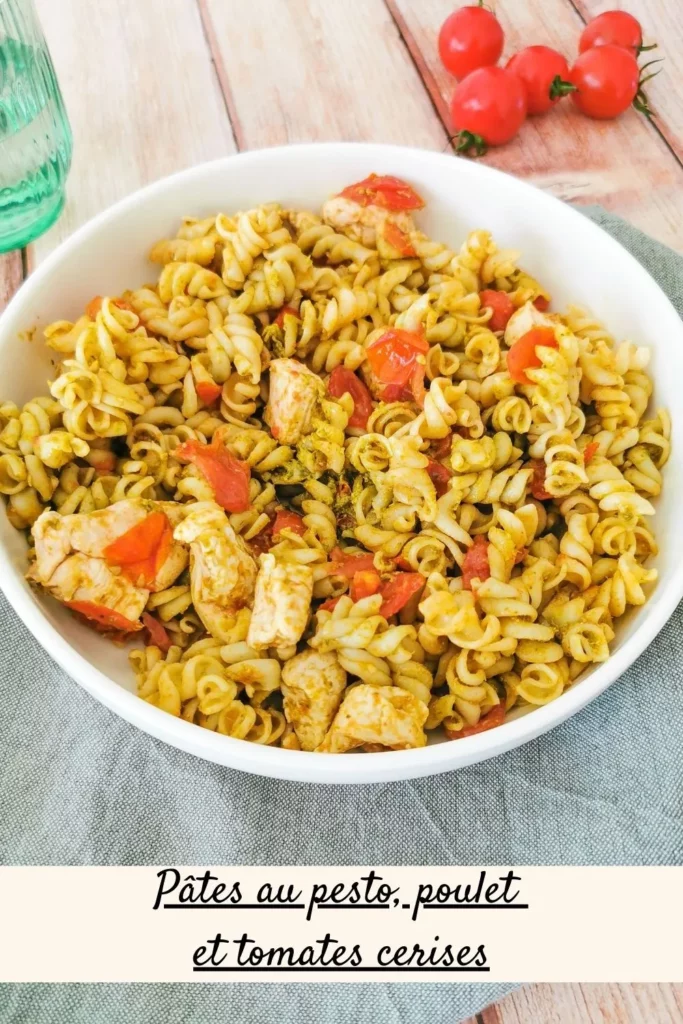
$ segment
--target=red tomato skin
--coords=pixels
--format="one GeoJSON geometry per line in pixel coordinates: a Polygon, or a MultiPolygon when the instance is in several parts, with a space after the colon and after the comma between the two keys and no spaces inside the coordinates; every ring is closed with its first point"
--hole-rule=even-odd
{"type": "Polygon", "coordinates": [[[531,460],[528,465],[533,468],[534,472],[529,485],[533,497],[540,501],[546,501],[551,499],[552,495],[547,492],[544,487],[546,472],[546,463],[542,460],[531,460]]]}
{"type": "Polygon", "coordinates": [[[585,27],[580,37],[579,44],[579,54],[591,48],[611,44],[615,45],[630,51],[636,58],[639,54],[643,39],[641,25],[634,16],[625,11],[614,10],[604,12],[592,19],[585,27]]]}
{"type": "Polygon", "coordinates": [[[527,369],[540,367],[542,363],[535,351],[536,347],[543,346],[558,349],[558,343],[552,329],[547,327],[537,327],[530,330],[515,342],[508,351],[506,359],[508,371],[515,382],[523,384],[532,384],[526,373],[527,369]]]}
{"type": "Polygon", "coordinates": [[[381,587],[381,579],[379,573],[373,570],[367,570],[354,573],[351,583],[349,594],[354,603],[379,592],[381,587]]]}
{"type": "Polygon", "coordinates": [[[504,43],[504,33],[499,21],[492,12],[483,7],[467,6],[455,11],[445,20],[439,32],[438,47],[441,61],[445,68],[460,81],[473,71],[481,67],[496,64],[502,54],[504,43]]]}
{"type": "Polygon", "coordinates": [[[293,307],[285,305],[280,310],[274,322],[278,326],[283,329],[284,325],[284,319],[285,315],[290,315],[300,319],[298,310],[293,307]]]}
{"type": "Polygon", "coordinates": [[[206,405],[210,405],[218,399],[222,392],[222,385],[206,381],[201,381],[196,384],[196,392],[201,401],[206,405]]]}
{"type": "Polygon", "coordinates": [[[339,398],[345,393],[349,393],[354,401],[354,408],[353,413],[349,420],[349,426],[364,429],[367,425],[367,420],[373,409],[373,403],[371,394],[363,382],[350,370],[342,366],[337,366],[332,372],[328,381],[328,391],[331,396],[339,398]]]}
{"type": "Polygon", "coordinates": [[[584,464],[588,464],[594,457],[597,453],[599,449],[599,443],[594,441],[587,444],[583,451],[584,464]]]}
{"type": "Polygon", "coordinates": [[[527,107],[528,115],[539,115],[545,113],[559,102],[560,96],[551,99],[550,93],[552,84],[556,76],[567,82],[569,74],[569,65],[564,56],[552,48],[541,45],[527,47],[515,54],[506,64],[506,68],[519,77],[526,91],[527,107]]]}
{"type": "Polygon", "coordinates": [[[120,536],[105,548],[103,554],[106,561],[109,565],[120,567],[123,574],[136,585],[141,581],[143,586],[152,589],[157,573],[165,561],[171,546],[173,533],[169,520],[163,512],[153,512],[143,520],[120,536]]]}
{"type": "Polygon", "coordinates": [[[420,333],[394,328],[390,328],[366,349],[367,359],[372,371],[381,383],[403,385],[407,384],[416,367],[418,354],[429,352],[429,344],[420,333]]]}
{"type": "Polygon", "coordinates": [[[451,100],[450,111],[454,133],[467,132],[479,137],[489,146],[504,145],[516,135],[525,119],[527,110],[525,89],[519,78],[508,69],[497,67],[482,67],[468,75],[457,87],[451,100]]]}
{"type": "Polygon", "coordinates": [[[629,51],[613,44],[606,44],[583,51],[570,70],[569,79],[578,89],[571,94],[572,101],[581,112],[594,119],[614,119],[630,107],[638,91],[640,72],[636,59],[629,51]]]}
{"type": "Polygon", "coordinates": [[[425,204],[423,199],[407,182],[392,175],[378,175],[372,172],[368,177],[343,189],[339,194],[340,197],[348,198],[362,206],[376,205],[388,210],[396,211],[403,210],[422,209],[425,204]]]}
{"type": "Polygon", "coordinates": [[[492,309],[492,315],[486,326],[487,326],[493,331],[500,331],[504,330],[516,307],[508,295],[504,292],[492,289],[486,289],[479,293],[479,296],[482,307],[487,307],[492,309]]]}
{"type": "Polygon", "coordinates": [[[547,310],[550,305],[550,301],[545,296],[539,295],[533,300],[533,304],[539,311],[543,312],[547,310]]]}
{"type": "Polygon", "coordinates": [[[463,589],[472,590],[472,580],[477,578],[483,582],[491,576],[488,558],[488,542],[485,537],[480,535],[475,538],[474,543],[467,553],[462,566],[463,589]]]}
{"type": "Polygon", "coordinates": [[[386,618],[398,613],[412,597],[420,591],[425,585],[425,579],[421,574],[412,572],[399,572],[381,587],[383,602],[380,608],[380,614],[386,618]]]}
{"type": "Polygon", "coordinates": [[[408,235],[399,228],[393,221],[387,220],[382,232],[384,240],[393,248],[397,250],[402,257],[414,257],[416,253],[408,235]]]}
{"type": "Polygon", "coordinates": [[[427,472],[435,487],[437,497],[441,497],[447,492],[449,483],[454,473],[449,468],[434,460],[430,459],[426,468],[427,472]]]}
{"type": "Polygon", "coordinates": [[[330,567],[329,574],[345,576],[350,579],[356,572],[367,571],[374,571],[374,555],[370,554],[364,555],[346,555],[338,548],[334,548],[330,554],[330,567]]]}
{"type": "Polygon", "coordinates": [[[272,527],[272,535],[275,536],[284,529],[288,529],[300,536],[305,535],[306,529],[301,516],[286,509],[278,509],[272,527]]]}
{"type": "Polygon", "coordinates": [[[108,630],[113,630],[121,632],[132,632],[142,628],[142,624],[138,621],[131,621],[113,609],[87,601],[64,602],[65,606],[108,630]]]}
{"type": "Polygon", "coordinates": [[[476,725],[472,726],[467,726],[458,731],[450,730],[444,725],[444,730],[448,738],[452,740],[460,739],[475,735],[496,727],[503,724],[505,717],[505,706],[501,703],[492,708],[487,714],[482,717],[476,725]]]}
{"type": "Polygon", "coordinates": [[[147,612],[143,612],[141,618],[143,625],[147,629],[149,645],[158,647],[165,655],[173,644],[167,631],[161,622],[154,616],[147,612]]]}
{"type": "Polygon", "coordinates": [[[176,448],[174,454],[179,460],[193,462],[214,490],[216,502],[229,512],[244,512],[250,507],[249,487],[250,469],[248,464],[239,460],[222,444],[217,430],[211,445],[205,444],[193,439],[185,442],[176,448]]]}

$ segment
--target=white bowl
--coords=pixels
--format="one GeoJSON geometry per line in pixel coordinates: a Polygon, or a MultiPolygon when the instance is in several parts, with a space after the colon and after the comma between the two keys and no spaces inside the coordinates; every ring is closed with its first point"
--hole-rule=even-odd
{"type": "Polygon", "coordinates": [[[665,294],[630,254],[578,211],[525,183],[477,163],[422,150],[381,145],[341,143],[284,147],[246,153],[186,170],[133,194],[77,231],[38,268],[13,299],[0,322],[0,374],[3,396],[19,403],[44,392],[53,367],[38,333],[32,344],[18,338],[19,331],[63,318],[75,318],[94,294],[116,294],[154,278],[157,272],[144,258],[152,242],[171,233],[183,214],[205,216],[220,209],[229,212],[269,201],[317,210],[328,196],[371,172],[395,174],[411,181],[428,202],[418,221],[427,233],[456,247],[473,227],[490,229],[499,245],[523,250],[522,264],[551,290],[556,309],[570,302],[587,305],[615,334],[652,347],[656,405],[665,405],[674,413],[673,456],[665,471],[665,485],[654,525],[662,553],[656,561],[660,576],[648,603],[622,620],[610,659],[587,673],[554,703],[519,713],[495,730],[454,742],[434,743],[424,749],[338,757],[276,749],[227,738],[174,718],[137,698],[126,654],[83,626],[55,602],[34,594],[25,581],[26,541],[0,513],[0,584],[17,613],[46,650],[87,691],[126,720],[171,745],[214,762],[264,776],[330,783],[380,782],[424,776],[465,766],[511,749],[543,733],[578,711],[622,674],[662,628],[683,594],[683,472],[683,418],[678,415],[683,378],[683,325],[665,294]]]}

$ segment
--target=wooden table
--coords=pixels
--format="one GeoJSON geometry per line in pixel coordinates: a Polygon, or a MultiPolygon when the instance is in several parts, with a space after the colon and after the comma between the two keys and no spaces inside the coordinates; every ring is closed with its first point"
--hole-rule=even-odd
{"type": "MultiPolygon", "coordinates": [[[[123,0],[95,5],[87,0],[36,0],[73,125],[75,146],[67,209],[57,224],[25,252],[0,257],[0,309],[30,271],[73,229],[111,203],[150,181],[193,164],[249,148],[319,140],[389,141],[445,151],[449,147],[447,105],[454,84],[437,61],[436,37],[440,24],[457,4],[450,0],[123,0]]],[[[628,9],[642,19],[648,40],[657,39],[668,64],[648,90],[658,117],[653,125],[633,111],[614,123],[590,122],[565,103],[548,118],[527,122],[517,140],[485,157],[486,162],[528,179],[561,198],[580,203],[601,203],[674,248],[683,251],[683,85],[674,68],[683,43],[683,4],[678,0],[628,0],[628,9]]],[[[683,985],[536,985],[521,989],[477,1017],[478,1024],[588,1024],[594,1022],[661,1024],[683,1021],[683,985]]],[[[572,56],[584,20],[616,4],[597,0],[501,0],[496,5],[508,39],[506,54],[528,43],[547,43],[572,56]]]]}

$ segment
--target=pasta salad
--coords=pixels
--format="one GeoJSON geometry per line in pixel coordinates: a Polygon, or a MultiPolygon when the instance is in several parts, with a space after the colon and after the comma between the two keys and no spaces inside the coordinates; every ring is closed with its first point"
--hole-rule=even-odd
{"type": "Polygon", "coordinates": [[[644,601],[657,572],[647,562],[658,550],[650,524],[670,447],[670,420],[664,409],[647,418],[653,384],[646,370],[650,350],[615,340],[598,320],[578,306],[554,313],[549,292],[517,263],[521,253],[498,247],[487,230],[473,230],[457,250],[426,236],[413,221],[424,201],[406,181],[373,174],[325,202],[320,214],[268,204],[242,212],[183,220],[175,236],[155,243],[149,258],[161,268],[155,283],[89,302],[80,318],[48,325],[44,339],[60,360],[48,393],[21,406],[0,404],[0,485],[12,525],[29,533],[30,581],[115,642],[138,641],[130,656],[140,698],[175,716],[231,737],[292,749],[336,753],[421,747],[431,732],[455,740],[500,725],[513,707],[544,704],[558,697],[590,664],[607,660],[617,618],[644,601]]]}

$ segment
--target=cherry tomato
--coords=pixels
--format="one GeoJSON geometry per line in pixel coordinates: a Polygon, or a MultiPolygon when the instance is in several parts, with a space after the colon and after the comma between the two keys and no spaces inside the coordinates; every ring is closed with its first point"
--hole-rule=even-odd
{"type": "Polygon", "coordinates": [[[88,601],[65,601],[65,606],[95,623],[107,630],[113,630],[125,632],[129,632],[141,629],[143,625],[138,621],[131,621],[114,609],[88,601]]]}
{"type": "Polygon", "coordinates": [[[431,454],[433,459],[439,461],[449,456],[451,452],[453,437],[453,432],[451,432],[446,437],[433,442],[432,445],[431,454]]]}
{"type": "Polygon", "coordinates": [[[540,311],[545,311],[549,308],[550,304],[550,300],[542,295],[538,295],[533,301],[533,305],[540,311]]]}
{"type": "Polygon", "coordinates": [[[284,529],[288,529],[300,536],[305,535],[306,529],[301,517],[296,513],[283,508],[278,508],[272,527],[272,535],[274,536],[284,529]]]}
{"type": "Polygon", "coordinates": [[[464,559],[462,568],[463,588],[467,590],[472,590],[472,580],[476,578],[483,581],[489,578],[491,574],[488,556],[488,541],[480,534],[469,549],[464,559]]]}
{"type": "Polygon", "coordinates": [[[281,308],[276,317],[274,323],[282,329],[284,326],[284,319],[287,314],[296,318],[296,319],[300,319],[299,313],[297,309],[291,306],[286,305],[281,308]]]}
{"type": "Polygon", "coordinates": [[[501,703],[495,706],[473,726],[467,726],[458,731],[454,730],[450,730],[444,724],[444,730],[448,738],[452,740],[464,738],[478,734],[503,724],[505,716],[505,706],[501,703]]]}
{"type": "Polygon", "coordinates": [[[373,404],[371,394],[363,382],[350,370],[342,366],[337,366],[332,372],[328,381],[328,390],[330,395],[338,398],[347,393],[351,395],[354,403],[354,409],[348,425],[352,427],[366,428],[368,418],[373,408],[373,404]]]}
{"type": "Polygon", "coordinates": [[[507,69],[498,67],[482,67],[472,73],[458,85],[451,100],[450,111],[454,131],[459,140],[456,146],[458,152],[468,152],[473,149],[476,155],[484,154],[488,146],[498,146],[510,141],[517,133],[525,119],[527,105],[524,85],[516,75],[507,69]]]}
{"type": "Polygon", "coordinates": [[[360,555],[345,555],[340,548],[335,547],[330,554],[330,567],[329,574],[346,576],[349,579],[353,577],[356,572],[374,571],[374,554],[360,555]]]}
{"type": "Polygon", "coordinates": [[[594,119],[612,119],[624,112],[635,100],[639,90],[640,71],[635,57],[627,50],[613,44],[606,44],[586,50],[579,56],[571,69],[569,79],[578,88],[572,95],[572,101],[581,112],[594,119]]]}
{"type": "Polygon", "coordinates": [[[516,308],[507,293],[501,291],[490,289],[486,289],[479,293],[480,302],[483,307],[489,307],[492,311],[492,316],[486,325],[493,331],[500,331],[505,329],[509,320],[516,308]]]}
{"type": "MultiPolygon", "coordinates": [[[[440,497],[448,491],[448,485],[453,473],[448,467],[442,465],[440,462],[430,459],[427,467],[427,473],[434,484],[437,496],[440,497]]],[[[450,443],[450,434],[448,439],[450,443]]]]}
{"type": "Polygon", "coordinates": [[[168,519],[164,513],[159,511],[151,514],[116,539],[104,549],[103,555],[109,565],[120,567],[123,574],[134,583],[141,582],[144,587],[152,588],[158,571],[166,559],[172,542],[172,529],[168,519]]]}
{"type": "Polygon", "coordinates": [[[352,600],[356,602],[379,592],[381,587],[381,579],[379,574],[375,570],[358,571],[353,575],[349,592],[352,600]]]}
{"type": "Polygon", "coordinates": [[[211,405],[221,395],[222,389],[222,385],[209,381],[200,381],[196,383],[196,392],[201,401],[206,405],[211,405]]]}
{"type": "Polygon", "coordinates": [[[533,475],[530,482],[529,487],[534,498],[540,501],[550,500],[553,496],[547,492],[545,488],[546,466],[544,460],[531,460],[528,465],[533,468],[533,475]]]}
{"type": "Polygon", "coordinates": [[[592,460],[599,449],[599,443],[594,441],[587,444],[583,451],[584,464],[588,464],[592,460]]]}
{"type": "Polygon", "coordinates": [[[642,28],[637,19],[626,11],[613,10],[604,12],[587,23],[580,37],[579,44],[579,54],[591,48],[611,44],[629,50],[636,58],[642,50],[642,28]]]}
{"type": "Polygon", "coordinates": [[[386,618],[395,614],[403,608],[413,596],[419,592],[425,585],[425,579],[421,574],[412,572],[399,572],[381,587],[383,602],[380,609],[380,614],[386,618]]]}
{"type": "Polygon", "coordinates": [[[525,333],[509,350],[507,354],[507,367],[512,379],[518,383],[527,384],[532,384],[525,371],[530,368],[538,368],[543,364],[536,353],[536,346],[543,346],[558,349],[558,344],[552,328],[546,327],[536,327],[525,333]]]}
{"type": "Polygon", "coordinates": [[[575,90],[575,86],[568,81],[569,67],[567,60],[558,51],[543,45],[528,46],[516,54],[508,61],[506,68],[518,76],[525,85],[528,115],[538,115],[547,112],[565,95],[575,90]]]}
{"type": "Polygon", "coordinates": [[[413,257],[417,254],[408,235],[399,228],[393,221],[387,220],[382,231],[382,236],[389,246],[397,251],[403,257],[413,257]]]}
{"type": "Polygon", "coordinates": [[[149,644],[157,647],[161,650],[163,654],[166,654],[172,645],[171,639],[166,629],[159,620],[148,612],[143,612],[141,617],[143,625],[147,628],[149,644]]]}
{"type": "Polygon", "coordinates": [[[336,607],[340,599],[340,596],[334,598],[330,598],[326,600],[319,606],[319,610],[329,611],[333,611],[336,607]]]}
{"type": "Polygon", "coordinates": [[[444,22],[439,32],[438,45],[440,58],[445,68],[460,81],[474,70],[483,67],[497,64],[503,50],[504,42],[504,33],[499,21],[492,12],[483,7],[465,6],[453,12],[444,22]]]}
{"type": "Polygon", "coordinates": [[[192,462],[200,471],[214,491],[216,502],[229,512],[244,512],[250,507],[249,483],[250,477],[250,468],[248,464],[240,461],[222,444],[218,436],[214,436],[213,442],[209,446],[193,439],[183,443],[175,449],[174,455],[179,460],[192,462]]]}
{"type": "MultiPolygon", "coordinates": [[[[365,349],[371,370],[380,383],[388,385],[397,385],[401,388],[410,382],[411,392],[418,402],[423,395],[423,385],[425,368],[423,362],[418,362],[418,356],[429,351],[429,344],[421,333],[394,328],[391,328],[365,349]]],[[[394,397],[385,396],[387,401],[400,400],[394,397]]]]}
{"type": "Polygon", "coordinates": [[[350,199],[364,207],[374,205],[390,210],[404,210],[421,209],[425,204],[420,195],[406,182],[396,177],[389,175],[379,175],[372,173],[366,179],[346,187],[338,194],[342,197],[350,199]]]}

